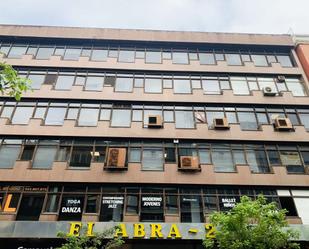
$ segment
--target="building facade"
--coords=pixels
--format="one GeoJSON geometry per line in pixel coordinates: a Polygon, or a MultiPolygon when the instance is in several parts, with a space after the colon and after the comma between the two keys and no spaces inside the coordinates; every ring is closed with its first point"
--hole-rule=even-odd
{"type": "Polygon", "coordinates": [[[7,248],[56,247],[60,242],[56,235],[58,231],[68,231],[74,228],[76,222],[82,222],[82,233],[92,229],[96,231],[121,223],[128,233],[127,249],[154,248],[163,245],[167,248],[201,248],[201,240],[209,231],[209,214],[217,210],[230,210],[243,194],[254,198],[261,193],[269,200],[288,210],[288,222],[301,232],[301,241],[309,241],[309,175],[309,113],[308,78],[301,64],[305,59],[297,55],[293,39],[287,35],[267,35],[153,31],[0,25],[0,61],[13,65],[20,75],[31,80],[33,91],[26,92],[19,103],[6,96],[0,96],[0,138],[0,242],[6,244],[7,248]],[[152,230],[159,227],[162,235],[152,236],[152,230]]]}

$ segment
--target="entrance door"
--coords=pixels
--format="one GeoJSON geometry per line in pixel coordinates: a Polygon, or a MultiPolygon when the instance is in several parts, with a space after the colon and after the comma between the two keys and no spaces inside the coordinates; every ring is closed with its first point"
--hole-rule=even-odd
{"type": "Polygon", "coordinates": [[[43,205],[44,199],[44,195],[38,195],[24,194],[22,198],[21,202],[17,215],[16,220],[39,220],[39,218],[43,205]]]}

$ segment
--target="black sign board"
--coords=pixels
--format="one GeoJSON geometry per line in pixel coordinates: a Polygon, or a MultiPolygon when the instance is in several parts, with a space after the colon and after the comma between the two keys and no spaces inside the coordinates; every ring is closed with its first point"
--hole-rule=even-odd
{"type": "Polygon", "coordinates": [[[236,204],[237,203],[241,200],[240,199],[238,196],[220,196],[219,199],[220,210],[223,211],[228,211],[232,209],[236,204]]]}
{"type": "Polygon", "coordinates": [[[63,196],[61,204],[61,206],[59,214],[59,219],[62,220],[80,220],[82,215],[83,208],[84,198],[80,196],[63,196]]]}
{"type": "Polygon", "coordinates": [[[123,212],[124,200],[124,196],[116,195],[110,195],[108,196],[104,196],[102,197],[102,201],[100,217],[100,221],[122,221],[123,212]]]}
{"type": "Polygon", "coordinates": [[[162,196],[142,196],[141,205],[142,203],[142,208],[147,208],[147,207],[151,208],[158,207],[162,207],[163,201],[163,200],[162,196]]]}

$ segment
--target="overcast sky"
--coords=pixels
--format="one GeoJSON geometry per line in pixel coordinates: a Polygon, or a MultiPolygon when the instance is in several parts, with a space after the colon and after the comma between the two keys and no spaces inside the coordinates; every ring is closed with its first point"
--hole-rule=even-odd
{"type": "Polygon", "coordinates": [[[113,28],[148,29],[217,32],[273,33],[291,33],[291,28],[294,33],[309,34],[309,0],[151,0],[33,0],[7,0],[4,8],[1,8],[0,19],[0,24],[46,25],[113,28]]]}

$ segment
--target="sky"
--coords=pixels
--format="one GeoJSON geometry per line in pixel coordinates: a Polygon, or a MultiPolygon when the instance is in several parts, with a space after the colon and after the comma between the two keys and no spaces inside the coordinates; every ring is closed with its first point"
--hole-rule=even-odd
{"type": "Polygon", "coordinates": [[[1,9],[0,20],[0,24],[44,25],[57,26],[89,27],[110,28],[135,29],[172,30],[183,31],[226,32],[246,33],[303,34],[309,34],[309,0],[151,0],[39,0],[7,0],[6,7],[1,9]]]}

